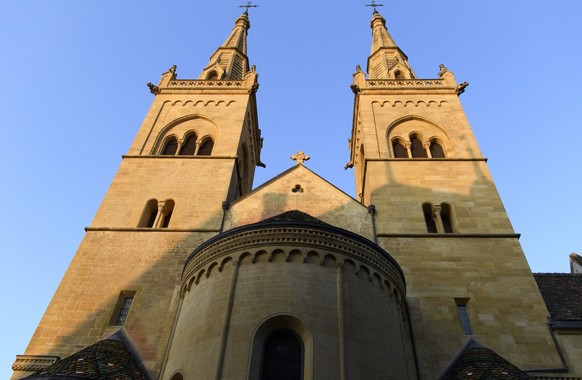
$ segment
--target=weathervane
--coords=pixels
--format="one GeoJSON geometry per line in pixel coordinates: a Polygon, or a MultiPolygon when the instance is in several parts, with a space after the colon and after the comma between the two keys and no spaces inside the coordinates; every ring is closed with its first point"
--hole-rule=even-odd
{"type": "Polygon", "coordinates": [[[370,4],[367,4],[364,6],[373,7],[373,12],[374,14],[378,13],[376,7],[380,7],[385,5],[383,4],[379,4],[374,1],[376,0],[372,0],[370,4]]]}
{"type": "Polygon", "coordinates": [[[246,5],[239,5],[240,8],[246,8],[244,13],[247,14],[249,9],[252,8],[258,7],[258,5],[252,5],[252,1],[248,1],[246,5]]]}

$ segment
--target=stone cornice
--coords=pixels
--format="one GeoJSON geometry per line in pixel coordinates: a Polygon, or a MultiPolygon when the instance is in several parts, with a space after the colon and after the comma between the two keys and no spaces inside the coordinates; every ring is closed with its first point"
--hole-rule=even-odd
{"type": "Polygon", "coordinates": [[[130,159],[185,159],[189,160],[192,159],[207,159],[216,160],[220,159],[235,160],[239,157],[235,156],[207,156],[195,155],[197,156],[189,155],[122,155],[123,159],[129,158],[130,159]]]}
{"type": "Polygon", "coordinates": [[[440,79],[367,79],[357,84],[357,91],[353,88],[354,92],[361,94],[361,95],[383,93],[419,93],[426,94],[435,93],[457,95],[456,89],[456,85],[452,83],[448,83],[444,80],[440,79]]]}
{"type": "Polygon", "coordinates": [[[357,263],[356,267],[365,266],[379,273],[390,281],[400,294],[405,295],[405,282],[403,273],[396,261],[380,247],[368,240],[360,236],[339,228],[311,223],[285,223],[281,225],[257,224],[245,226],[228,231],[209,240],[197,248],[188,258],[185,263],[182,277],[183,285],[190,284],[199,271],[212,263],[223,262],[227,256],[233,259],[235,263],[239,264],[239,259],[245,252],[262,250],[269,247],[297,248],[303,252],[303,261],[307,259],[307,252],[317,250],[320,254],[320,262],[323,262],[326,253],[331,253],[336,258],[336,262],[341,266],[345,260],[351,260],[357,263]]]}
{"type": "Polygon", "coordinates": [[[254,94],[258,90],[259,84],[250,80],[190,80],[172,79],[165,85],[161,84],[155,87],[153,91],[150,86],[150,91],[156,95],[185,93],[215,93],[224,91],[231,95],[238,94],[245,95],[254,94]]]}
{"type": "Polygon", "coordinates": [[[519,239],[522,234],[516,233],[378,233],[377,236],[380,237],[396,237],[409,238],[413,237],[432,238],[515,238],[519,239]]]}
{"type": "Polygon", "coordinates": [[[415,162],[421,161],[426,162],[438,161],[453,162],[473,162],[480,161],[487,162],[489,158],[479,158],[366,158],[366,161],[389,161],[406,162],[408,161],[415,162]]]}
{"type": "Polygon", "coordinates": [[[185,228],[182,229],[178,228],[142,228],[120,227],[85,227],[85,231],[95,231],[118,232],[150,232],[154,233],[181,232],[195,232],[218,233],[220,229],[207,229],[195,228],[191,229],[185,228]]]}

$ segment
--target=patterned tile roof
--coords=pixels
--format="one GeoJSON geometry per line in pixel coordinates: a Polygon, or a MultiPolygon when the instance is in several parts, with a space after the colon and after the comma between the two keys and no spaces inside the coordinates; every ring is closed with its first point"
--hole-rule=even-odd
{"type": "Polygon", "coordinates": [[[534,276],[547,307],[553,320],[558,321],[563,321],[582,322],[582,274],[543,273],[536,273],[534,276]]]}
{"type": "Polygon", "coordinates": [[[272,217],[264,220],[257,224],[272,223],[300,222],[316,223],[317,224],[328,225],[328,224],[308,214],[298,210],[291,210],[272,217]]]}
{"type": "Polygon", "coordinates": [[[486,380],[500,379],[513,380],[522,380],[531,379],[528,375],[490,349],[482,346],[473,340],[470,340],[452,362],[439,380],[455,380],[459,379],[470,380],[486,380]]]}
{"type": "Polygon", "coordinates": [[[126,337],[122,332],[118,332],[109,338],[98,342],[80,351],[49,366],[26,378],[27,380],[70,379],[113,380],[150,380],[149,375],[134,352],[126,337]]]}

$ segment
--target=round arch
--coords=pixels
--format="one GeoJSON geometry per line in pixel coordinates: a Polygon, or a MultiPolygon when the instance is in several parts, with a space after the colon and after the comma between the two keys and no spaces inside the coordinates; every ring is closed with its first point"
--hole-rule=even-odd
{"type": "Polygon", "coordinates": [[[385,137],[388,148],[390,154],[394,157],[393,141],[397,138],[402,140],[404,135],[408,137],[406,143],[411,143],[411,136],[415,135],[421,138],[423,147],[429,145],[431,141],[438,141],[444,151],[446,157],[453,157],[451,144],[448,134],[444,128],[434,121],[424,117],[416,115],[407,115],[396,120],[389,124],[387,128],[385,137]]]}
{"type": "Polygon", "coordinates": [[[304,322],[297,317],[291,314],[282,314],[270,315],[260,323],[255,330],[251,342],[251,348],[250,352],[251,358],[249,362],[248,379],[259,379],[261,375],[261,368],[263,359],[265,352],[265,346],[270,336],[274,333],[285,330],[294,333],[301,342],[302,346],[303,362],[302,361],[303,371],[303,380],[313,380],[313,366],[314,352],[313,335],[304,322]]]}
{"type": "Polygon", "coordinates": [[[172,134],[183,137],[187,134],[195,133],[198,136],[213,136],[215,143],[219,133],[219,127],[213,120],[205,116],[198,114],[191,114],[176,119],[167,124],[160,130],[154,142],[151,152],[151,154],[156,154],[156,152],[160,150],[163,142],[168,135],[172,134]],[[196,120],[202,121],[201,126],[192,126],[190,122],[196,120]],[[179,128],[182,124],[184,128],[179,128]]]}

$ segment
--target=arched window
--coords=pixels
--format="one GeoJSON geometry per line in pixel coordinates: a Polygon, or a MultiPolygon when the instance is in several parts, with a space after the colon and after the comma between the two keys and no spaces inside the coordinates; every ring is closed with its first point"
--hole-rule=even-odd
{"type": "Polygon", "coordinates": [[[177,373],[172,376],[171,380],[183,380],[183,377],[181,373],[177,373]]]}
{"type": "Polygon", "coordinates": [[[429,233],[437,233],[437,226],[434,217],[432,204],[428,203],[424,203],[422,206],[426,225],[427,231],[429,233]]]}
{"type": "Polygon", "coordinates": [[[158,211],[158,201],[155,199],[150,199],[146,204],[138,225],[138,227],[143,227],[150,228],[154,227],[158,211]]]}
{"type": "Polygon", "coordinates": [[[218,75],[216,71],[213,70],[209,72],[206,79],[209,80],[218,80],[218,75]]]}
{"type": "Polygon", "coordinates": [[[424,147],[422,142],[416,134],[412,134],[414,135],[411,135],[411,145],[412,157],[415,158],[427,158],[427,153],[424,147]]]}
{"type": "Polygon", "coordinates": [[[202,142],[200,147],[198,151],[198,155],[204,156],[208,156],[211,155],[214,144],[214,142],[211,138],[207,138],[202,142]]]}
{"type": "Polygon", "coordinates": [[[279,330],[272,333],[267,340],[264,347],[261,374],[260,380],[302,380],[302,370],[303,346],[301,340],[296,334],[289,330],[279,330]]]}
{"type": "Polygon", "coordinates": [[[446,203],[441,203],[441,211],[440,215],[443,227],[445,233],[452,233],[454,232],[453,228],[452,217],[452,209],[450,205],[446,203]]]}
{"type": "Polygon", "coordinates": [[[160,224],[161,229],[162,228],[168,228],[173,211],[173,210],[175,203],[173,200],[169,199],[164,202],[164,203],[160,224]]]}
{"type": "Polygon", "coordinates": [[[155,199],[150,199],[146,204],[138,225],[138,227],[147,228],[168,228],[172,215],[175,204],[174,200],[168,199],[162,202],[159,202],[155,199]]]}
{"type": "Polygon", "coordinates": [[[393,148],[394,156],[396,158],[408,158],[408,154],[407,150],[400,140],[399,139],[395,139],[392,144],[393,148]]]}
{"type": "Polygon", "coordinates": [[[455,227],[455,222],[453,209],[451,205],[444,202],[439,205],[433,205],[427,202],[422,205],[426,225],[428,233],[452,233],[457,232],[457,227],[455,227]]]}
{"type": "Polygon", "coordinates": [[[175,155],[177,150],[178,145],[177,141],[175,137],[171,137],[167,139],[161,152],[162,155],[175,155]]]}
{"type": "Polygon", "coordinates": [[[196,142],[197,136],[194,134],[190,134],[186,139],[183,144],[180,151],[179,155],[194,155],[196,148],[196,142]]]}
{"type": "Polygon", "coordinates": [[[401,71],[400,70],[396,70],[394,74],[395,78],[396,79],[400,79],[398,80],[404,79],[405,79],[405,78],[401,71]]]}
{"type": "Polygon", "coordinates": [[[433,158],[445,158],[445,154],[443,148],[436,139],[432,139],[430,145],[430,150],[432,159],[433,158]]]}

